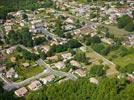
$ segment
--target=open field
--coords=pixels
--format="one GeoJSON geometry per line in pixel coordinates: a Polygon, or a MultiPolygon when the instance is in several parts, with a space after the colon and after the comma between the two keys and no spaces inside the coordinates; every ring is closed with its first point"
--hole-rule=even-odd
{"type": "Polygon", "coordinates": [[[133,34],[134,34],[134,32],[129,32],[123,29],[119,29],[116,25],[103,25],[108,28],[109,28],[109,31],[113,33],[116,37],[122,37],[126,35],[133,34]]]}
{"type": "MultiPolygon", "coordinates": [[[[115,64],[120,66],[123,67],[129,64],[130,63],[134,63],[134,52],[133,54],[129,54],[123,57],[119,56],[118,56],[114,58],[113,58],[112,62],[116,63],[115,64]]],[[[114,54],[117,54],[114,52],[112,52],[106,57],[109,58],[114,54]]]]}
{"type": "Polygon", "coordinates": [[[20,66],[16,68],[17,73],[21,76],[25,77],[23,78],[28,78],[33,76],[43,71],[45,69],[43,67],[37,66],[33,67],[31,66],[28,68],[24,68],[20,66]]]}
{"type": "MultiPolygon", "coordinates": [[[[106,64],[110,67],[109,68],[106,72],[106,74],[107,76],[112,75],[118,73],[118,71],[116,69],[116,65],[112,62],[106,59],[106,58],[99,54],[94,51],[89,47],[90,48],[88,48],[90,52],[89,52],[85,55],[91,59],[89,60],[93,63],[91,64],[101,64],[103,62],[108,63],[106,64]]],[[[91,67],[91,65],[86,67],[88,67],[89,70],[91,67]]]]}

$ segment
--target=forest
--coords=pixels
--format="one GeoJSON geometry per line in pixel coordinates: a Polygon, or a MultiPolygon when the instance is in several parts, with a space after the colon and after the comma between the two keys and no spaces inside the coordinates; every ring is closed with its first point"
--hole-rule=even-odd
{"type": "Polygon", "coordinates": [[[6,18],[7,13],[14,11],[23,10],[27,9],[32,10],[34,10],[41,7],[51,7],[53,4],[54,3],[50,0],[0,0],[0,19],[6,18]],[[41,3],[41,1],[44,1],[46,3],[41,3]]]}
{"type": "Polygon", "coordinates": [[[25,99],[28,100],[133,100],[134,98],[134,84],[132,83],[130,83],[124,80],[120,80],[116,78],[104,78],[100,81],[99,85],[95,85],[89,82],[89,79],[85,78],[74,81],[68,81],[64,83],[51,85],[47,86],[45,86],[41,89],[35,92],[31,92],[27,95],[25,99]]]}

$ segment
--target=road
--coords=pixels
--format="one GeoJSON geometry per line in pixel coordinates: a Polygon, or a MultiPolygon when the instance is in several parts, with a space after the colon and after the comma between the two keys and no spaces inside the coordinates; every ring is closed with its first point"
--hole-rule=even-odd
{"type": "Polygon", "coordinates": [[[50,71],[50,73],[56,76],[61,77],[66,77],[72,80],[76,80],[78,78],[76,76],[68,72],[64,72],[52,69],[50,66],[51,65],[46,64],[42,59],[40,59],[37,61],[37,65],[38,64],[41,66],[43,66],[50,71]]]}
{"type": "Polygon", "coordinates": [[[2,40],[4,44],[6,44],[4,36],[4,33],[0,25],[0,36],[2,39],[0,40],[2,40]]]}
{"type": "Polygon", "coordinates": [[[21,87],[25,86],[31,83],[31,81],[33,81],[42,77],[48,74],[52,74],[59,77],[64,77],[65,76],[70,79],[72,80],[76,80],[78,78],[76,76],[72,74],[67,72],[68,73],[65,72],[54,70],[47,64],[41,59],[40,58],[37,62],[36,60],[37,64],[39,64],[39,65],[44,67],[44,71],[40,73],[25,80],[20,82],[10,82],[7,80],[5,79],[7,78],[1,77],[1,78],[5,83],[3,87],[5,90],[9,91],[20,88],[21,87]],[[47,68],[47,72],[45,71],[47,68]]]}
{"type": "Polygon", "coordinates": [[[54,34],[49,32],[48,30],[44,28],[43,31],[43,32],[46,36],[50,37],[54,40],[56,41],[57,40],[65,40],[63,38],[59,37],[58,36],[54,34]]]}

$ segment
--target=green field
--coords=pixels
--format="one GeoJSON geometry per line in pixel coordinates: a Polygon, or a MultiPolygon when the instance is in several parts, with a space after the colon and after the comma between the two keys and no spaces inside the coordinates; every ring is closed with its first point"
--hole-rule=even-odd
{"type": "Polygon", "coordinates": [[[123,67],[131,63],[134,63],[134,55],[133,48],[128,48],[129,52],[132,52],[127,54],[128,55],[123,56],[123,57],[118,54],[121,53],[117,50],[111,52],[105,57],[107,58],[111,60],[111,61],[117,65],[121,66],[122,67],[123,67]]]}
{"type": "Polygon", "coordinates": [[[113,58],[113,62],[117,65],[122,66],[122,67],[128,65],[130,63],[134,63],[134,54],[129,54],[129,55],[122,57],[118,57],[114,59],[113,58]]]}
{"type": "Polygon", "coordinates": [[[126,35],[133,34],[134,34],[134,32],[129,32],[123,29],[119,29],[116,25],[103,25],[108,28],[109,28],[109,31],[115,35],[117,37],[122,37],[126,35]]]}
{"type": "Polygon", "coordinates": [[[44,68],[39,66],[34,66],[36,67],[31,66],[27,68],[22,67],[24,66],[20,66],[16,68],[17,73],[21,76],[25,78],[28,78],[33,76],[41,72],[43,72],[44,68]]]}

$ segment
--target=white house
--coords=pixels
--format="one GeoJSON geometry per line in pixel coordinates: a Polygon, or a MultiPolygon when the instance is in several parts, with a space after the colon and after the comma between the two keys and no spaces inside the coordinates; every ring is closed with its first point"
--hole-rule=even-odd
{"type": "Polygon", "coordinates": [[[55,77],[54,75],[50,75],[44,78],[40,78],[40,81],[44,82],[43,83],[43,84],[47,84],[49,82],[53,81],[55,77]]]}

